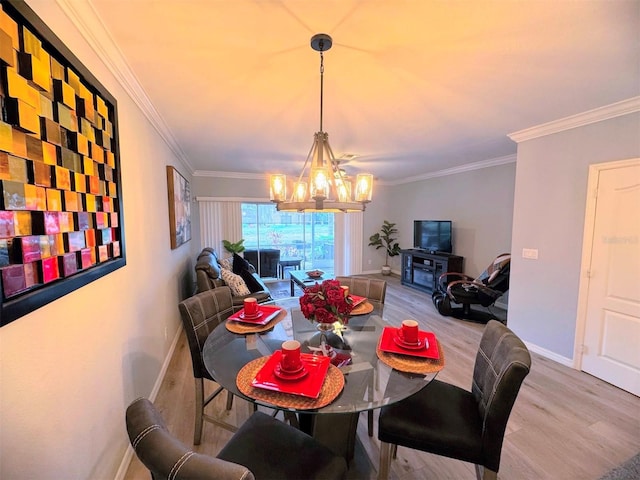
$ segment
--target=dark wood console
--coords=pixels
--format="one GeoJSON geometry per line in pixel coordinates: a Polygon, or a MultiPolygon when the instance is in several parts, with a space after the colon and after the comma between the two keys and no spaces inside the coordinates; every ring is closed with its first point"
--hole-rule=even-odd
{"type": "Polygon", "coordinates": [[[426,292],[431,294],[436,289],[439,276],[443,273],[448,272],[457,272],[462,273],[463,257],[449,254],[437,253],[428,253],[427,251],[416,249],[401,250],[402,259],[401,283],[426,292]]]}

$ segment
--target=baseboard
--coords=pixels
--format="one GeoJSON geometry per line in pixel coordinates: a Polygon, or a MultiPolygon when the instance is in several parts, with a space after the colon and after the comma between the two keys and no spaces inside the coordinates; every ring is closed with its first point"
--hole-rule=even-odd
{"type": "Polygon", "coordinates": [[[366,275],[373,274],[378,274],[382,271],[379,269],[375,269],[377,270],[370,270],[362,271],[361,274],[368,274],[366,275]]]}
{"type": "MultiPolygon", "coordinates": [[[[158,394],[172,358],[176,347],[182,332],[182,326],[177,330],[171,345],[168,351],[155,383],[148,397],[150,401],[154,402],[158,394]]],[[[129,467],[131,461],[135,453],[127,438],[128,446],[114,479],[115,480],[123,480],[129,467]]]]}
{"type": "Polygon", "coordinates": [[[508,310],[508,304],[504,302],[498,301],[497,300],[494,304],[496,307],[506,311],[508,310]]]}
{"type": "MultiPolygon", "coordinates": [[[[381,273],[381,269],[377,269],[375,270],[370,270],[362,271],[361,274],[364,275],[370,275],[379,274],[381,273]]],[[[401,274],[400,270],[393,270],[392,268],[391,272],[392,274],[397,276],[399,277],[402,275],[401,274]]]]}
{"type": "Polygon", "coordinates": [[[574,363],[573,359],[562,356],[556,353],[544,348],[528,342],[524,342],[527,347],[530,351],[538,354],[544,357],[554,361],[570,368],[575,369],[574,363]]]}

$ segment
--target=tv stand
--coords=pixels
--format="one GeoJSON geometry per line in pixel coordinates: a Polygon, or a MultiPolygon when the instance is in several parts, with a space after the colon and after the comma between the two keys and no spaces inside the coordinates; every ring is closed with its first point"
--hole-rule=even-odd
{"type": "Polygon", "coordinates": [[[455,272],[462,273],[462,269],[463,257],[446,253],[430,253],[429,251],[421,249],[409,249],[405,250],[401,250],[402,260],[401,283],[408,286],[421,290],[427,293],[433,293],[437,288],[438,279],[442,273],[449,272],[455,272]]]}

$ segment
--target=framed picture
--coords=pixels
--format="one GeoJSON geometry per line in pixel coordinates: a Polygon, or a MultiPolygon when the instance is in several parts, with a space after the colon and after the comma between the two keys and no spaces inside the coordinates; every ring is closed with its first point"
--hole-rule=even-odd
{"type": "Polygon", "coordinates": [[[191,240],[191,198],[189,182],[172,166],[167,166],[168,197],[169,203],[170,234],[171,244],[171,248],[174,249],[191,240]]]}
{"type": "Polygon", "coordinates": [[[23,0],[0,1],[0,156],[0,325],[5,325],[126,265],[117,106],[116,100],[23,0]]]}

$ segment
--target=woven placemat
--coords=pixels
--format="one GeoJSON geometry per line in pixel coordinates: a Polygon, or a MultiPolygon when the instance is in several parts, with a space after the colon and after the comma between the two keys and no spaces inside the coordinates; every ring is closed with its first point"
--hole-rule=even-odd
{"type": "Polygon", "coordinates": [[[331,403],[341,392],[344,386],[345,381],[342,372],[335,365],[330,365],[318,398],[314,399],[302,396],[272,391],[253,387],[251,383],[258,372],[270,357],[265,356],[254,360],[245,365],[239,372],[237,376],[236,383],[240,391],[248,397],[258,400],[265,401],[273,405],[284,408],[293,408],[300,410],[318,409],[331,403]]]}
{"type": "Polygon", "coordinates": [[[282,309],[271,321],[264,325],[254,325],[247,323],[240,322],[232,320],[227,320],[225,324],[226,327],[230,332],[238,334],[243,334],[260,333],[271,329],[286,317],[286,310],[282,309]]]}
{"type": "Polygon", "coordinates": [[[365,301],[355,307],[350,313],[350,315],[361,315],[369,313],[373,311],[374,310],[374,306],[370,303],[367,301],[365,301]]]}
{"type": "Polygon", "coordinates": [[[395,369],[402,372],[424,374],[437,372],[444,368],[445,362],[444,353],[440,342],[436,340],[438,347],[439,355],[439,359],[430,359],[422,357],[418,357],[387,352],[380,350],[379,345],[376,349],[377,356],[382,362],[395,369]]]}

